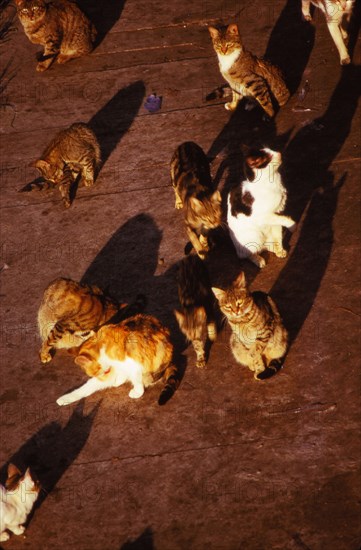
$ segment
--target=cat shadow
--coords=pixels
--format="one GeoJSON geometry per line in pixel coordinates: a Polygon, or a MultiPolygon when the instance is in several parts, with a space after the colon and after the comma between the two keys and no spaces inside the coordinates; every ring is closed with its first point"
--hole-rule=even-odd
{"type": "Polygon", "coordinates": [[[120,548],[120,550],[155,550],[153,536],[153,531],[151,528],[147,527],[141,535],[136,539],[132,541],[128,541],[123,544],[120,548]]]}
{"type": "Polygon", "coordinates": [[[292,95],[296,92],[301,82],[303,74],[309,60],[314,45],[315,37],[315,30],[314,25],[303,20],[301,8],[301,0],[287,0],[286,4],[281,13],[271,33],[264,57],[276,65],[281,69],[288,87],[292,95]]]}
{"type": "Polygon", "coordinates": [[[95,48],[101,44],[105,37],[121,16],[126,0],[76,0],[76,2],[80,8],[87,16],[97,29],[97,37],[95,43],[95,48]]]}
{"type": "Polygon", "coordinates": [[[0,479],[1,483],[5,482],[8,463],[12,462],[23,472],[28,466],[41,484],[41,491],[31,514],[28,519],[29,524],[35,511],[39,508],[50,493],[54,491],[58,482],[80,453],[87,441],[101,401],[87,414],[84,414],[84,403],[80,402],[73,411],[66,425],[62,427],[58,422],[51,422],[43,427],[27,441],[21,447],[0,470],[0,479]]]}
{"type": "Polygon", "coordinates": [[[295,340],[312,307],[328,265],[333,245],[333,220],[337,205],[339,193],[347,177],[347,172],[335,183],[333,173],[329,171],[330,165],[341,149],[349,134],[360,94],[360,66],[349,65],[343,68],[341,78],[333,93],[327,111],[320,117],[311,121],[297,133],[288,145],[283,156],[283,176],[286,187],[289,191],[288,209],[292,217],[298,222],[303,215],[303,223],[299,237],[291,256],[280,273],[270,292],[278,305],[286,326],[289,330],[291,343],[295,340]]]}
{"type": "Polygon", "coordinates": [[[138,112],[143,100],[145,93],[145,87],[143,81],[137,81],[120,90],[89,120],[88,124],[95,134],[99,142],[101,150],[102,168],[115,148],[129,129],[138,112]]]}
{"type": "Polygon", "coordinates": [[[95,284],[122,302],[132,302],[137,295],[145,293],[147,300],[146,312],[155,316],[166,326],[170,329],[171,337],[175,350],[174,360],[179,372],[179,381],[183,377],[185,370],[184,357],[182,353],[186,346],[185,338],[180,331],[172,310],[179,307],[176,277],[177,271],[177,264],[171,265],[159,275],[154,275],[159,265],[158,259],[162,233],[150,215],[142,213],[130,219],[116,231],[95,258],[82,277],[81,282],[88,284],[95,284]]]}

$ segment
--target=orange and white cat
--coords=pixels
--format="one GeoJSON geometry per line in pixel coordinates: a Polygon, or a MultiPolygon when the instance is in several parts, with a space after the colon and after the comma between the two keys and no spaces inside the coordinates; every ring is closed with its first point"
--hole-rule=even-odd
{"type": "Polygon", "coordinates": [[[56,403],[61,406],[67,405],[91,395],[97,391],[112,387],[117,387],[127,382],[131,382],[132,388],[129,393],[129,397],[136,399],[141,397],[144,392],[144,388],[162,378],[166,384],[159,398],[159,404],[164,404],[167,396],[175,391],[177,383],[175,375],[176,367],[172,364],[173,346],[170,341],[169,330],[160,324],[159,320],[149,315],[138,314],[123,321],[116,325],[106,325],[100,328],[96,334],[83,343],[74,362],[81,367],[90,378],[85,384],[73,391],[58,398],[56,403]]]}
{"type": "Polygon", "coordinates": [[[302,10],[303,18],[307,21],[311,21],[310,6],[311,2],[315,6],[321,9],[325,15],[328,28],[332,38],[338,50],[340,58],[341,65],[345,65],[351,62],[350,57],[345,42],[348,38],[348,34],[346,29],[351,17],[353,8],[355,1],[353,0],[302,0],[302,10]]]}

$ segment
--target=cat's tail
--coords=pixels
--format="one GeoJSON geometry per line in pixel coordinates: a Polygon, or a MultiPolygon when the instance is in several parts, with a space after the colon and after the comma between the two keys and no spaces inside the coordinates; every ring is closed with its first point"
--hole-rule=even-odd
{"type": "Polygon", "coordinates": [[[45,190],[54,189],[56,185],[52,182],[48,181],[46,181],[40,176],[17,191],[20,192],[45,191],[45,190]]]}
{"type": "Polygon", "coordinates": [[[265,369],[265,370],[258,374],[257,377],[258,380],[265,380],[275,375],[283,366],[286,356],[284,355],[283,357],[276,359],[271,360],[269,364],[265,369]]]}
{"type": "Polygon", "coordinates": [[[180,376],[178,368],[173,364],[171,362],[165,370],[162,378],[165,383],[164,387],[161,392],[158,400],[158,404],[162,405],[166,404],[173,395],[177,389],[179,385],[180,381],[180,376]]]}
{"type": "Polygon", "coordinates": [[[224,85],[218,87],[209,93],[206,97],[206,101],[210,101],[230,96],[232,92],[231,89],[228,84],[224,84],[224,85]]]}

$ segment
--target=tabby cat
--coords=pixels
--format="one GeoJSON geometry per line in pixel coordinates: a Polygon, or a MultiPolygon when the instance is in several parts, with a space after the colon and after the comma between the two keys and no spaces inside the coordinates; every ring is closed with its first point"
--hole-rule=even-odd
{"type": "Polygon", "coordinates": [[[7,541],[10,537],[9,531],[16,535],[20,535],[24,533],[27,519],[40,492],[40,486],[38,482],[33,479],[28,468],[23,476],[18,468],[14,465],[10,463],[8,466],[8,475],[4,488],[0,483],[0,542],[7,541]]]}
{"type": "Polygon", "coordinates": [[[310,6],[311,3],[322,10],[325,14],[328,27],[330,33],[339,53],[341,66],[342,65],[350,64],[351,60],[345,43],[348,37],[347,27],[351,17],[355,0],[302,0],[302,12],[303,16],[306,21],[311,21],[310,6]]]}
{"type": "Polygon", "coordinates": [[[244,273],[242,272],[228,290],[213,288],[214,293],[219,303],[220,308],[228,320],[232,331],[230,343],[233,354],[237,362],[246,366],[253,372],[256,379],[266,378],[281,368],[287,350],[288,334],[283,324],[276,306],[270,296],[263,292],[257,291],[250,293],[247,288],[244,273]]]}
{"type": "Polygon", "coordinates": [[[194,248],[201,259],[205,258],[209,249],[208,235],[209,231],[219,226],[221,222],[221,196],[218,190],[214,191],[208,159],[202,149],[195,142],[185,142],[176,149],[171,161],[171,180],[176,199],[175,208],[179,209],[183,208],[187,234],[194,248]]]}
{"type": "Polygon", "coordinates": [[[266,148],[261,150],[244,147],[245,155],[245,171],[247,179],[229,193],[228,198],[228,207],[227,220],[231,237],[239,259],[247,258],[261,268],[267,264],[259,252],[266,249],[275,253],[278,257],[283,258],[287,256],[287,251],[283,248],[282,237],[282,226],[286,227],[293,232],[296,223],[290,217],[282,215],[286,203],[287,193],[282,183],[282,179],[279,170],[282,160],[281,153],[266,148]]]}
{"type": "Polygon", "coordinates": [[[206,331],[210,341],[216,340],[217,330],[214,315],[214,296],[211,289],[208,271],[203,261],[201,261],[197,255],[192,254],[182,260],[179,267],[178,276],[178,289],[179,299],[182,311],[173,310],[181,330],[188,340],[191,341],[197,357],[196,366],[202,369],[206,363],[204,343],[202,339],[206,331]]]}
{"type": "Polygon", "coordinates": [[[48,285],[44,293],[38,313],[38,325],[42,342],[42,346],[39,353],[42,363],[50,362],[52,358],[51,350],[63,348],[67,349],[80,346],[84,341],[94,334],[97,329],[116,315],[127,311],[127,305],[118,303],[103,293],[101,289],[96,286],[79,283],[67,278],[58,278],[48,285]]]}
{"type": "Polygon", "coordinates": [[[225,104],[227,110],[234,111],[243,96],[250,98],[258,102],[270,118],[275,114],[272,98],[273,95],[279,106],[283,106],[289,98],[290,94],[283,79],[280,69],[269,62],[258,58],[243,48],[237,25],[231,23],[226,29],[219,30],[212,26],[208,27],[216,53],[218,57],[221,74],[230,85],[232,92],[232,101],[225,104]]]}
{"type": "Polygon", "coordinates": [[[132,383],[132,388],[129,393],[129,397],[136,399],[141,397],[144,392],[144,388],[162,378],[166,384],[159,397],[159,404],[163,404],[175,390],[177,386],[176,368],[172,363],[173,350],[168,329],[161,325],[157,318],[147,315],[139,314],[123,321],[116,325],[107,325],[100,328],[98,332],[81,346],[75,361],[91,378],[83,385],[77,389],[60,397],[56,403],[61,406],[67,405],[90,395],[97,391],[111,387],[117,387],[127,382],[132,383]]]}
{"type": "MultiPolygon", "coordinates": [[[[92,186],[100,166],[101,160],[100,146],[94,133],[85,123],[76,123],[58,133],[45,150],[39,159],[30,164],[39,170],[46,183],[45,185],[58,188],[63,199],[64,206],[67,208],[71,206],[71,197],[72,185],[80,173],[80,183],[88,187],[92,186]]],[[[32,182],[25,187],[20,191],[32,191],[37,188],[32,182]]]]}
{"type": "Polygon", "coordinates": [[[54,61],[60,64],[87,54],[92,51],[96,35],[96,30],[89,20],[74,2],[66,0],[16,0],[17,10],[20,21],[23,26],[26,35],[32,43],[41,44],[44,48],[43,54],[37,65],[36,71],[46,71],[54,61]]]}

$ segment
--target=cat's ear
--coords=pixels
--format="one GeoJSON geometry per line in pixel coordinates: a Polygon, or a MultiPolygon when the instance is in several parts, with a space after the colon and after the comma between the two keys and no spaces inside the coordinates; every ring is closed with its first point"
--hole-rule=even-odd
{"type": "Polygon", "coordinates": [[[212,290],[214,294],[218,301],[221,300],[224,295],[224,291],[218,288],[214,287],[212,287],[212,290]]]}
{"type": "Polygon", "coordinates": [[[184,321],[184,314],[177,310],[174,310],[174,314],[176,318],[179,325],[182,325],[184,321]]]}
{"type": "Polygon", "coordinates": [[[246,280],[245,275],[243,271],[242,270],[235,281],[234,280],[233,286],[236,288],[245,288],[246,286],[246,280]]]}
{"type": "Polygon", "coordinates": [[[23,477],[23,480],[26,481],[26,488],[29,489],[33,489],[35,485],[34,481],[31,474],[29,467],[28,467],[23,477]]]}
{"type": "Polygon", "coordinates": [[[8,479],[9,479],[16,476],[21,476],[21,473],[19,469],[14,464],[10,463],[9,464],[7,469],[8,479]]]}
{"type": "Polygon", "coordinates": [[[88,356],[81,354],[75,358],[74,362],[78,365],[83,369],[87,369],[88,368],[92,365],[93,362],[88,356]]]}
{"type": "Polygon", "coordinates": [[[222,198],[221,200],[221,195],[219,191],[220,190],[216,190],[212,195],[211,200],[215,203],[219,203],[220,205],[222,198]]]}
{"type": "Polygon", "coordinates": [[[202,211],[203,207],[202,202],[198,199],[196,197],[192,196],[191,198],[190,196],[190,202],[191,206],[196,213],[198,213],[202,211]]]}
{"type": "Polygon", "coordinates": [[[216,39],[218,38],[220,33],[219,33],[218,29],[212,26],[210,26],[209,25],[208,30],[212,39],[216,39]]]}
{"type": "Polygon", "coordinates": [[[42,174],[47,172],[50,166],[45,160],[39,159],[30,163],[29,166],[32,167],[37,168],[42,174]]]}
{"type": "Polygon", "coordinates": [[[235,36],[239,36],[239,32],[237,24],[230,24],[227,28],[227,33],[228,33],[235,36]]]}

